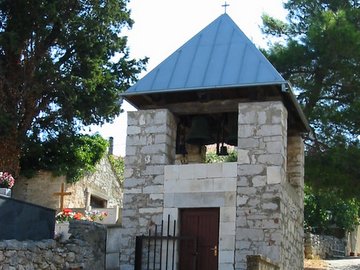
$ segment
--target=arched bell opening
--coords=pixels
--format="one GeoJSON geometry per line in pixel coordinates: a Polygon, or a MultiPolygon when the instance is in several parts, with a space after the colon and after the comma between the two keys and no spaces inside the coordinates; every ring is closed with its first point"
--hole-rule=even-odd
{"type": "Polygon", "coordinates": [[[176,146],[177,161],[179,160],[183,163],[206,163],[206,153],[209,151],[214,152],[219,156],[227,156],[229,153],[229,149],[234,150],[238,143],[238,112],[223,112],[225,113],[208,114],[178,115],[176,146]]]}

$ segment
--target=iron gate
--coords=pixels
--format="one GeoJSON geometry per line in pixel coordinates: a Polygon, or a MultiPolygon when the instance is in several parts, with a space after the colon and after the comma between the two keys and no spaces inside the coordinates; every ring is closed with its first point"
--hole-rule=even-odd
{"type": "Polygon", "coordinates": [[[155,225],[154,230],[149,229],[148,235],[136,236],[135,257],[135,270],[174,270],[178,259],[178,251],[180,247],[180,242],[185,241],[192,241],[194,249],[192,262],[193,268],[187,270],[196,270],[197,243],[197,239],[193,237],[180,236],[176,236],[176,220],[173,221],[173,225],[171,229],[170,214],[168,217],[166,230],[164,230],[164,220],[162,220],[161,225],[155,225]]]}

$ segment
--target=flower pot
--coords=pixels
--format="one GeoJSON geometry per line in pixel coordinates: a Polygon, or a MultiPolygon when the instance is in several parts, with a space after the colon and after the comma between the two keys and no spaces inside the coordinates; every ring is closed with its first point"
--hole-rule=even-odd
{"type": "Polygon", "coordinates": [[[2,196],[11,197],[11,189],[7,188],[0,188],[0,195],[2,196]]]}

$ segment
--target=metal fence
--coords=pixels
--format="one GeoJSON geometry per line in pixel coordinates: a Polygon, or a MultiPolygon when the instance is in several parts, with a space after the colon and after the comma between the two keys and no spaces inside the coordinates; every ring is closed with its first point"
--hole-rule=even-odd
{"type": "Polygon", "coordinates": [[[172,223],[172,227],[171,229],[170,215],[168,217],[165,229],[164,226],[164,220],[162,220],[161,225],[155,225],[153,230],[149,229],[148,235],[136,236],[135,259],[135,270],[174,270],[179,268],[176,265],[179,259],[180,242],[188,241],[192,241],[194,249],[193,253],[194,255],[192,264],[193,268],[188,270],[196,270],[196,255],[197,239],[193,237],[177,236],[176,229],[176,219],[172,223]]]}

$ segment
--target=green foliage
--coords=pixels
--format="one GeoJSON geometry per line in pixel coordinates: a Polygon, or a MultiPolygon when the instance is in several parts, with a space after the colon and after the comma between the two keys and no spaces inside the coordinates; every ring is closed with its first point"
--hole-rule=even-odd
{"type": "Polygon", "coordinates": [[[305,181],[315,189],[321,190],[322,189],[331,189],[343,198],[359,198],[360,182],[360,149],[359,145],[343,146],[340,145],[323,152],[317,152],[314,154],[308,153],[305,160],[305,164],[307,164],[305,175],[305,181]]]}
{"type": "Polygon", "coordinates": [[[109,156],[109,160],[116,174],[118,180],[121,186],[123,186],[124,178],[124,170],[125,168],[124,159],[123,157],[119,157],[111,155],[109,156]]]}
{"type": "Polygon", "coordinates": [[[206,163],[212,163],[229,162],[236,162],[237,160],[237,152],[238,151],[234,150],[228,153],[230,154],[226,156],[220,156],[215,153],[217,152],[207,151],[206,156],[206,163]]]}
{"type": "Polygon", "coordinates": [[[137,80],[138,74],[144,69],[147,59],[136,60],[129,57],[129,49],[127,45],[127,37],[122,35],[122,30],[131,27],[133,23],[127,6],[128,0],[98,0],[36,1],[2,0],[0,6],[0,141],[5,141],[13,146],[12,151],[0,146],[0,156],[12,157],[7,160],[0,160],[0,168],[7,171],[19,171],[15,162],[10,162],[19,158],[23,143],[27,144],[28,137],[47,137],[55,140],[63,134],[78,134],[83,126],[111,122],[121,111],[121,93],[137,80]]]}
{"type": "Polygon", "coordinates": [[[47,170],[51,171],[56,175],[66,175],[68,182],[76,182],[86,173],[95,171],[96,165],[105,154],[107,150],[108,142],[99,135],[89,135],[61,136],[42,142],[38,140],[28,141],[24,149],[22,158],[21,159],[22,174],[28,177],[33,176],[37,170],[47,170]]]}
{"type": "Polygon", "coordinates": [[[335,193],[326,191],[315,191],[308,186],[305,186],[304,215],[304,220],[305,230],[313,231],[311,232],[333,234],[335,229],[333,228],[340,229],[344,232],[353,230],[359,223],[360,203],[354,199],[343,199],[335,193]]]}
{"type": "Polygon", "coordinates": [[[282,37],[281,41],[277,39],[264,53],[284,78],[290,81],[298,95],[298,99],[311,126],[313,135],[306,138],[306,161],[305,165],[306,181],[314,187],[335,188],[341,196],[360,198],[359,158],[360,148],[360,75],[359,71],[360,59],[360,6],[358,1],[349,0],[331,1],[288,0],[283,6],[289,11],[286,23],[264,15],[263,19],[264,25],[263,29],[264,33],[277,37],[282,37]]]}

